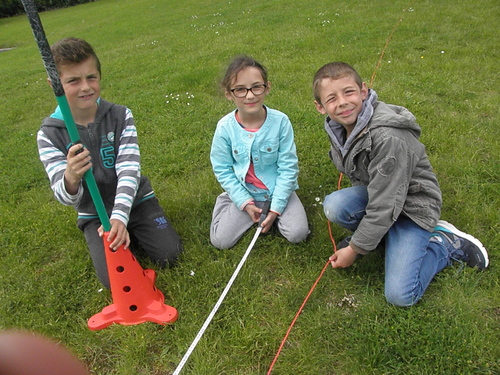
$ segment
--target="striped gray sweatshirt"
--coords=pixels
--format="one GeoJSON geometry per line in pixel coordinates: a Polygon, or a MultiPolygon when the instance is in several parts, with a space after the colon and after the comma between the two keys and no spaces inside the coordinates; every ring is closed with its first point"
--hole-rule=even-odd
{"type": "MultiPolygon", "coordinates": [[[[145,200],[154,197],[154,192],[148,179],[141,175],[140,154],[137,139],[137,132],[131,111],[126,107],[114,104],[101,99],[98,108],[94,122],[90,123],[86,126],[76,125],[83,145],[89,150],[93,166],[92,171],[108,214],[111,219],[117,219],[128,225],[131,208],[145,200]]],[[[59,107],[51,116],[44,119],[37,136],[39,155],[50,181],[50,185],[57,200],[63,204],[74,206],[78,213],[78,219],[98,218],[98,216],[89,191],[83,179],[76,195],[71,195],[66,191],[64,183],[64,174],[67,164],[66,156],[72,144],[67,131],[59,107]]]]}

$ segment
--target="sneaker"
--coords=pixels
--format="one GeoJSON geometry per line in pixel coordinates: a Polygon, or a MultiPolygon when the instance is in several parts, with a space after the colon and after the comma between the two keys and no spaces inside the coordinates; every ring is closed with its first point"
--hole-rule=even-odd
{"type": "Polygon", "coordinates": [[[459,230],[451,224],[443,220],[439,220],[434,230],[434,236],[438,235],[449,242],[452,246],[451,255],[451,259],[462,261],[471,267],[477,267],[480,269],[484,269],[488,266],[489,262],[487,251],[481,242],[474,237],[459,230]]]}
{"type": "Polygon", "coordinates": [[[348,236],[342,240],[337,244],[337,250],[344,248],[348,246],[351,240],[352,236],[348,236]]]}

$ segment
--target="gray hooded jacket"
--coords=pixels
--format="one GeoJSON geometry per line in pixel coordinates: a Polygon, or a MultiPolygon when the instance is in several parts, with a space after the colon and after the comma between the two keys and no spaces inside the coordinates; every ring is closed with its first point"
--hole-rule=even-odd
{"type": "Polygon", "coordinates": [[[325,129],[331,141],[330,157],[340,172],[349,177],[353,186],[358,185],[367,186],[369,200],[366,209],[366,213],[352,237],[351,246],[357,252],[364,254],[376,248],[379,243],[400,214],[404,214],[425,230],[432,232],[440,216],[442,200],[440,188],[425,151],[425,147],[419,140],[421,130],[415,120],[415,116],[405,108],[377,101],[376,91],[370,90],[368,98],[363,102],[363,109],[358,118],[357,124],[347,140],[344,127],[327,117],[325,124],[325,129]]]}

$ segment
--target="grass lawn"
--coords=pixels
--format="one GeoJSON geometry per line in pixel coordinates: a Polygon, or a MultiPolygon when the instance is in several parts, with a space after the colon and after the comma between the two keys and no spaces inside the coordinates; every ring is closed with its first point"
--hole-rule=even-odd
{"type": "MultiPolygon", "coordinates": [[[[36,133],[43,119],[57,106],[26,16],[0,19],[0,49],[13,48],[0,53],[0,161],[3,167],[0,176],[0,329],[14,328],[39,332],[62,343],[82,359],[95,374],[163,375],[173,372],[228,282],[254,234],[252,229],[232,250],[220,251],[210,246],[208,234],[214,200],[221,190],[213,175],[208,155],[216,122],[234,107],[221,93],[217,84],[228,62],[239,53],[250,54],[267,66],[273,87],[265,103],[288,114],[294,127],[301,169],[298,192],[310,219],[311,234],[306,243],[293,246],[277,234],[260,237],[230,292],[184,368],[183,375],[265,374],[293,317],[333,250],[321,204],[324,196],[337,188],[338,174],[327,155],[329,144],[323,128],[323,118],[314,109],[310,83],[317,68],[334,59],[349,62],[369,82],[384,51],[373,85],[381,100],[410,108],[423,130],[422,139],[439,180],[444,198],[442,218],[481,239],[489,250],[491,266],[484,273],[455,264],[439,274],[416,307],[398,308],[387,304],[383,295],[383,253],[375,251],[344,270],[327,269],[298,320],[274,368],[273,374],[500,374],[500,218],[499,35],[500,5],[497,0],[384,1],[260,1],[101,0],[83,5],[40,14],[50,44],[66,36],[82,37],[94,45],[103,67],[102,95],[104,99],[131,107],[138,127],[143,173],[149,177],[168,216],[183,239],[185,251],[177,267],[160,271],[140,257],[142,266],[157,270],[156,286],[165,293],[166,303],[179,310],[179,318],[173,325],[143,324],[130,326],[114,325],[99,331],[88,330],[87,320],[112,302],[110,293],[101,290],[73,209],[59,204],[53,197],[36,149],[36,133]],[[385,45],[395,26],[399,25],[385,50],[385,45]]],[[[349,233],[333,225],[333,236],[339,241],[349,233]]]]}

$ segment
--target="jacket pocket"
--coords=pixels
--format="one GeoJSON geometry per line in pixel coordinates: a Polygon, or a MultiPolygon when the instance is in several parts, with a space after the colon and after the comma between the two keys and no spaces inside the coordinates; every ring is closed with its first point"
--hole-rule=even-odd
{"type": "Polygon", "coordinates": [[[232,155],[234,159],[237,163],[244,163],[248,158],[248,157],[245,145],[233,145],[232,148],[232,155]]]}
{"type": "Polygon", "coordinates": [[[261,163],[267,165],[275,164],[277,162],[278,156],[278,144],[276,143],[267,143],[261,145],[259,151],[260,151],[260,155],[261,163]]]}

